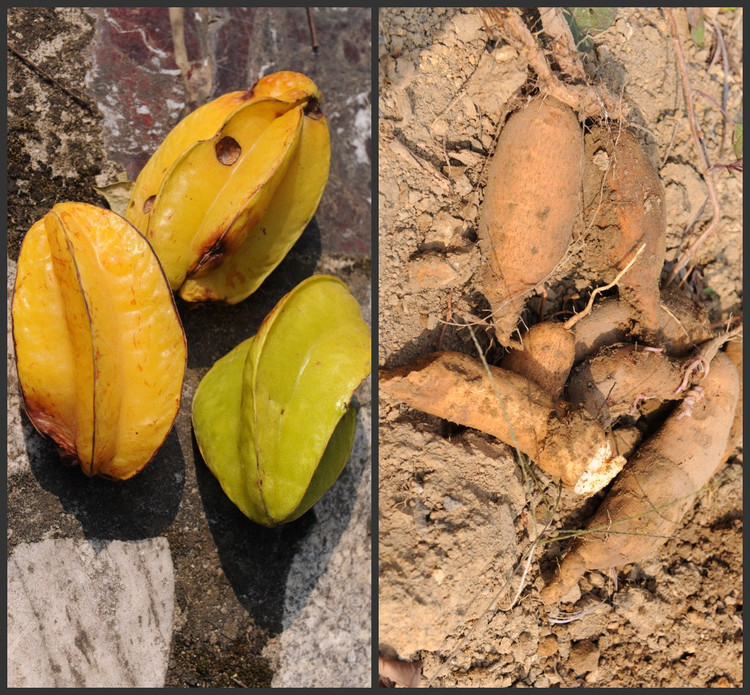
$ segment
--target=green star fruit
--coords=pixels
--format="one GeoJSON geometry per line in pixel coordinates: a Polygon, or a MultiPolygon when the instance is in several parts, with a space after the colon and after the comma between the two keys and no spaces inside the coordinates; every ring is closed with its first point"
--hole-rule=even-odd
{"type": "Polygon", "coordinates": [[[256,335],[242,342],[215,363],[202,380],[194,395],[192,419],[197,443],[207,465],[233,503],[251,520],[269,527],[295,520],[311,508],[334,483],[350,458],[358,415],[350,400],[359,385],[371,371],[370,332],[356,300],[341,279],[319,274],[307,279],[282,298],[265,319],[256,335]]]}

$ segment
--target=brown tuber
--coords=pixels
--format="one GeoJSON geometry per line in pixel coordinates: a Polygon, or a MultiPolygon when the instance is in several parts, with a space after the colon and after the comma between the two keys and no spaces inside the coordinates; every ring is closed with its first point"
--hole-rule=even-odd
{"type": "Polygon", "coordinates": [[[583,405],[592,416],[605,428],[622,415],[635,414],[639,405],[646,400],[664,401],[678,398],[684,389],[680,389],[683,373],[680,362],[667,356],[664,352],[657,352],[635,345],[626,344],[605,347],[574,369],[568,384],[568,397],[571,402],[583,405]]]}
{"type": "Polygon", "coordinates": [[[506,347],[513,344],[512,336],[525,305],[526,295],[547,278],[563,257],[570,245],[574,222],[580,211],[580,192],[583,169],[583,135],[577,117],[570,107],[551,97],[537,97],[510,117],[499,136],[496,149],[488,168],[487,181],[478,227],[478,238],[484,264],[480,286],[492,309],[497,340],[506,347]]]}
{"type": "Polygon", "coordinates": [[[709,373],[701,383],[705,396],[693,407],[691,417],[684,417],[684,411],[678,409],[669,416],[661,428],[641,446],[613,483],[610,490],[594,515],[587,523],[587,532],[575,539],[562,561],[554,579],[541,593],[542,600],[548,604],[560,601],[587,570],[603,570],[650,559],[661,545],[677,530],[686,511],[691,507],[695,493],[708,482],[722,463],[738,399],[739,381],[736,367],[727,355],[719,352],[711,362],[709,373]]]}
{"type": "Polygon", "coordinates": [[[640,338],[654,344],[658,342],[660,323],[660,299],[659,282],[666,251],[666,213],[664,188],[659,176],[634,133],[626,128],[595,126],[586,134],[586,167],[584,175],[584,214],[586,229],[593,225],[593,233],[586,234],[586,255],[593,267],[598,267],[605,280],[626,265],[641,244],[645,244],[645,249],[633,266],[618,284],[619,295],[630,308],[640,338]]]}
{"type": "MultiPolygon", "coordinates": [[[[685,355],[696,344],[705,342],[713,337],[713,331],[705,308],[680,291],[667,288],[661,292],[658,332],[661,336],[660,344],[668,355],[677,357],[685,355]]],[[[579,363],[602,347],[616,343],[623,342],[629,337],[638,334],[637,323],[633,316],[631,307],[623,300],[612,296],[594,305],[592,312],[576,323],[573,330],[575,337],[575,364],[579,363]]]]}
{"type": "Polygon", "coordinates": [[[549,474],[560,478],[565,486],[582,495],[590,495],[604,487],[624,465],[624,459],[614,454],[605,432],[582,407],[575,407],[554,398],[528,379],[503,369],[490,366],[488,371],[481,362],[467,355],[454,352],[441,352],[428,355],[406,366],[380,372],[380,388],[382,392],[424,412],[485,432],[518,449],[549,474]]]}
{"type": "Polygon", "coordinates": [[[739,396],[734,418],[730,431],[729,440],[723,458],[725,461],[738,450],[742,449],[743,445],[743,361],[742,357],[743,349],[743,342],[741,337],[739,340],[728,342],[725,350],[726,354],[734,364],[738,374],[739,384],[739,396]]]}
{"type": "Polygon", "coordinates": [[[521,375],[532,381],[556,399],[560,396],[566,384],[575,356],[575,341],[574,334],[564,327],[563,323],[543,322],[531,327],[521,338],[522,349],[513,348],[506,354],[501,365],[505,369],[521,375]]]}

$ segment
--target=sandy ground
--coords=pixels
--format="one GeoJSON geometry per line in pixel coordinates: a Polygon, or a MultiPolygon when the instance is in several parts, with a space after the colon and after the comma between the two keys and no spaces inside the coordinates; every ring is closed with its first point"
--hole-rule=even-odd
{"type": "MultiPolygon", "coordinates": [[[[379,549],[380,655],[423,662],[424,681],[437,686],[738,687],[742,685],[742,455],[741,446],[688,512],[678,535],[667,542],[652,562],[618,568],[616,589],[607,573],[590,572],[558,611],[584,610],[585,616],[562,623],[537,598],[565,545],[558,542],[538,548],[527,564],[531,541],[541,523],[510,449],[487,435],[460,427],[381,397],[379,428],[380,545],[379,549]],[[510,607],[527,566],[519,601],[510,607]]],[[[477,354],[468,330],[444,323],[445,318],[481,314],[481,291],[474,279],[479,257],[476,241],[477,216],[484,186],[483,172],[498,129],[529,77],[526,62],[510,45],[493,41],[476,9],[396,8],[380,12],[380,169],[379,326],[381,367],[395,367],[439,348],[477,354]]],[[[627,116],[660,174],[666,190],[668,267],[698,232],[686,228],[695,216],[701,229],[711,217],[710,204],[701,210],[707,195],[684,112],[677,71],[664,17],[655,9],[622,9],[611,27],[594,40],[593,73],[623,99],[627,116]]],[[[722,170],[714,176],[725,220],[703,246],[686,291],[709,310],[712,322],[720,322],[742,314],[742,177],[722,170]]],[[[593,286],[604,284],[582,265],[562,268],[546,285],[545,315],[581,309],[593,286]]],[[[692,45],[684,13],[677,13],[693,86],[720,103],[725,73],[721,60],[710,67],[714,32],[709,30],[704,48],[692,45]]],[[[727,48],[728,114],[742,118],[742,22],[735,11],[716,16],[727,48]]],[[[711,161],[728,163],[733,159],[719,109],[707,98],[695,101],[711,161]]],[[[597,499],[583,504],[565,492],[552,525],[578,529],[597,499]]],[[[539,320],[540,300],[532,296],[524,319],[530,324],[539,320]]],[[[489,333],[479,330],[482,349],[489,347],[489,333]]]]}

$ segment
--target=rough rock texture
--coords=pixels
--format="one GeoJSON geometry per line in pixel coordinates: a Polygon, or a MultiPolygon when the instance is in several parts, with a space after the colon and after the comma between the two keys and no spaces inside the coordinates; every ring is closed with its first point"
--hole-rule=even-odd
{"type": "Polygon", "coordinates": [[[174,607],[174,575],[168,542],[164,537],[138,541],[116,541],[53,539],[17,546],[8,560],[8,687],[162,687],[167,669],[174,607]]]}

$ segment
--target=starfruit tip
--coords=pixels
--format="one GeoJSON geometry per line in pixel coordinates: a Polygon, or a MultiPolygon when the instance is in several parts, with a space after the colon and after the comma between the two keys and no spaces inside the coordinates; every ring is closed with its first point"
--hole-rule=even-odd
{"type": "Polygon", "coordinates": [[[260,78],[250,90],[254,98],[268,97],[290,102],[300,103],[310,100],[320,103],[321,99],[321,93],[317,85],[312,79],[301,73],[290,71],[279,71],[260,78]]]}

